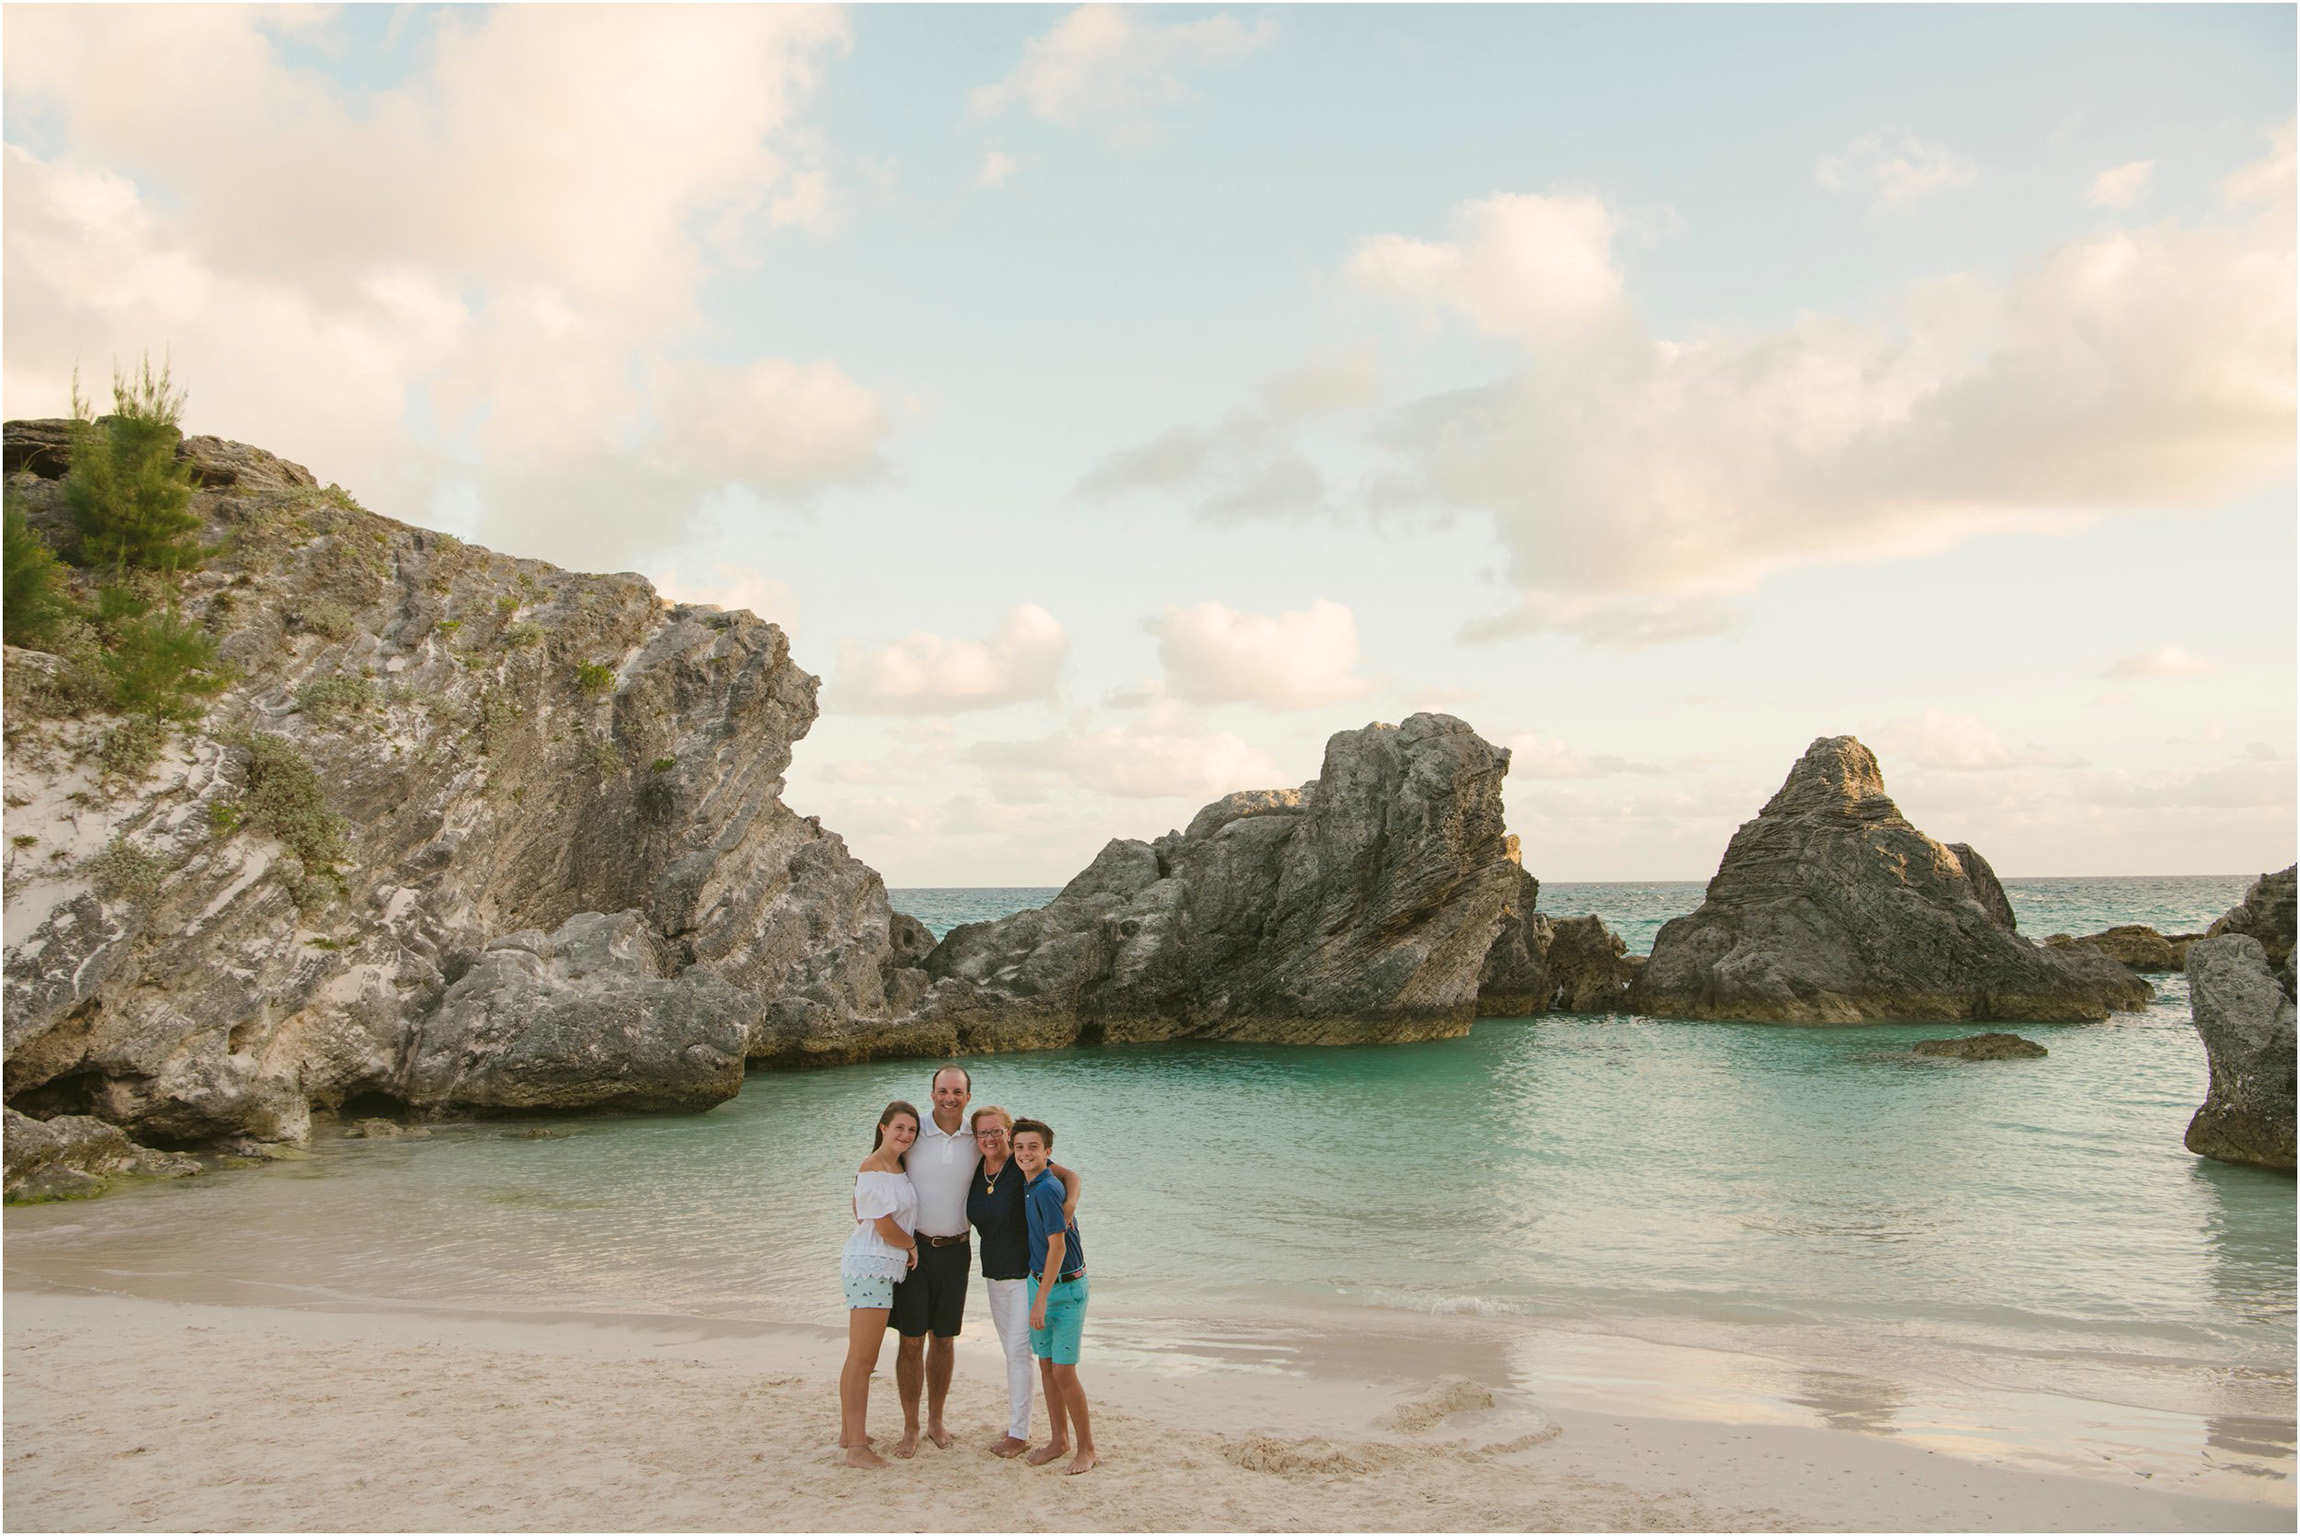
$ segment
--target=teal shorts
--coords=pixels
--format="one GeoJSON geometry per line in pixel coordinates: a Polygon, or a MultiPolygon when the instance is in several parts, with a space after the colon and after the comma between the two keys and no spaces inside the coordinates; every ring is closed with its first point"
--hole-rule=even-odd
{"type": "MultiPolygon", "coordinates": [[[[1082,1274],[1070,1279],[1058,1280],[1047,1300],[1045,1327],[1031,1329],[1031,1348],[1034,1357],[1060,1364],[1076,1365],[1079,1361],[1083,1325],[1089,1293],[1087,1277],[1082,1274]]],[[[1039,1276],[1029,1276],[1028,1298],[1035,1312],[1040,1286],[1039,1276]]]]}

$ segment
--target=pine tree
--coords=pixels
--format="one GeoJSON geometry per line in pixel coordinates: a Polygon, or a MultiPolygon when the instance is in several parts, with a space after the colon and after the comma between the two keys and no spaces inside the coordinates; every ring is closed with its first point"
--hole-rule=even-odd
{"type": "Polygon", "coordinates": [[[30,527],[23,511],[11,499],[5,507],[4,566],[4,607],[0,607],[0,626],[9,645],[43,648],[53,643],[64,621],[72,615],[72,604],[61,586],[57,562],[45,541],[30,527]]]}
{"type": "Polygon", "coordinates": [[[136,378],[114,373],[114,413],[99,420],[92,419],[74,381],[73,393],[72,463],[64,490],[79,533],[78,564],[110,567],[122,573],[131,568],[178,570],[198,565],[200,553],[194,533],[201,521],[187,506],[191,491],[190,469],[175,458],[184,393],[174,387],[166,364],[155,377],[147,355],[136,378]]]}

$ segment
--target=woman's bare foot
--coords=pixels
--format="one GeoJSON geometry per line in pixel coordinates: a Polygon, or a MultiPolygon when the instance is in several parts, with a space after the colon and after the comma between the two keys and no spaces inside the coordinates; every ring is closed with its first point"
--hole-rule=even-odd
{"type": "Polygon", "coordinates": [[[1096,1465],[1097,1458],[1093,1450],[1081,1450],[1065,1470],[1067,1475],[1079,1475],[1089,1471],[1096,1465]]]}
{"type": "Polygon", "coordinates": [[[1008,1435],[990,1447],[991,1453],[996,1456],[1009,1459],[1021,1454],[1029,1448],[1029,1441],[1008,1435]]]}
{"type": "Polygon", "coordinates": [[[953,1443],[953,1438],[941,1424],[932,1424],[927,1431],[927,1438],[939,1449],[949,1449],[953,1443]]]}
{"type": "Polygon", "coordinates": [[[1041,1466],[1069,1453],[1069,1447],[1066,1442],[1056,1441],[1027,1454],[1026,1463],[1033,1466],[1041,1466]]]}
{"type": "Polygon", "coordinates": [[[848,1448],[845,1453],[844,1465],[850,1468],[869,1469],[883,1469],[891,1465],[866,1444],[848,1448]]]}
{"type": "Polygon", "coordinates": [[[893,1449],[894,1456],[900,1459],[909,1459],[915,1456],[919,1441],[919,1434],[914,1430],[907,1430],[893,1449]]]}

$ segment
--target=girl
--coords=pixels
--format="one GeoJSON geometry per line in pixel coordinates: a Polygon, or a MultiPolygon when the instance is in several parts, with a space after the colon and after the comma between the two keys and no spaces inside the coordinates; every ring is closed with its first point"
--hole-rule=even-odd
{"type": "Polygon", "coordinates": [[[919,1132],[919,1113],[907,1102],[893,1101],[879,1116],[871,1152],[859,1166],[853,1203],[857,1222],[842,1254],[841,1273],[849,1309],[849,1352],[840,1380],[842,1426],[840,1442],[849,1468],[883,1468],[890,1465],[872,1449],[865,1427],[869,1386],[887,1327],[894,1284],[918,1263],[914,1233],[918,1197],[904,1169],[904,1160],[919,1132]]]}

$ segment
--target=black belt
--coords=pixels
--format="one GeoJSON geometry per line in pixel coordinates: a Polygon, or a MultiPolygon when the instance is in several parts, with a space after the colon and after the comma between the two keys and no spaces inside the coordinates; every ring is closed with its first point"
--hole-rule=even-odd
{"type": "Polygon", "coordinates": [[[919,1240],[930,1246],[938,1248],[968,1244],[971,1235],[963,1233],[958,1235],[946,1237],[918,1234],[919,1240]]]}

